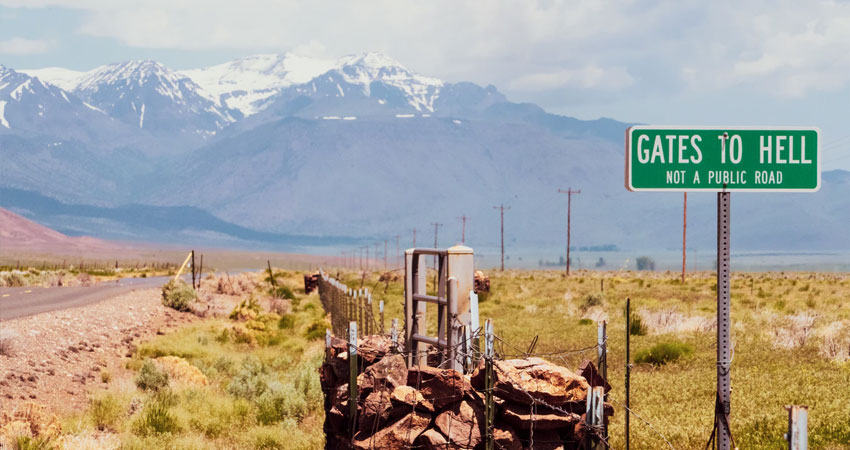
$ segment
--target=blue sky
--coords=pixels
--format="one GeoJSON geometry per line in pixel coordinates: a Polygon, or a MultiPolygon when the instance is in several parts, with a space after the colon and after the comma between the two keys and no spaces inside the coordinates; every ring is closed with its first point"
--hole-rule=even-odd
{"type": "Polygon", "coordinates": [[[289,51],[323,58],[374,50],[384,52],[417,72],[449,81],[467,81],[495,85],[512,100],[534,102],[552,112],[583,118],[609,117],[628,122],[709,125],[816,125],[823,130],[824,169],[850,168],[850,2],[844,1],[521,1],[325,1],[243,1],[0,0],[0,65],[23,69],[57,66],[84,71],[105,63],[142,58],[155,59],[174,69],[201,67],[252,54],[289,51]]]}

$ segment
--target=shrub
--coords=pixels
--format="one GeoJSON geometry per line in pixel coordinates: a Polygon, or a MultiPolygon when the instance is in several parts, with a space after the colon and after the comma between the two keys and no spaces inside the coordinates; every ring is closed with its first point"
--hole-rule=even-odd
{"type": "Polygon", "coordinates": [[[582,309],[586,310],[592,307],[602,305],[605,299],[604,294],[600,293],[592,293],[587,296],[584,300],[582,304],[582,309]]]}
{"type": "MultiPolygon", "coordinates": [[[[642,318],[638,313],[632,312],[629,323],[629,331],[630,335],[637,336],[643,336],[647,334],[648,330],[647,325],[643,323],[642,318]]],[[[624,317],[627,312],[625,307],[623,311],[624,317]]]]}
{"type": "Polygon", "coordinates": [[[184,282],[180,280],[172,280],[163,286],[162,291],[162,303],[166,306],[179,311],[189,311],[189,304],[197,297],[194,289],[184,282]]]}
{"type": "Polygon", "coordinates": [[[291,300],[295,300],[295,296],[289,287],[285,286],[278,286],[270,289],[270,294],[275,298],[282,298],[291,300]]]}
{"type": "Polygon", "coordinates": [[[11,330],[0,329],[0,356],[14,356],[14,343],[16,334],[11,330]]]}
{"type": "Polygon", "coordinates": [[[167,406],[155,400],[154,402],[145,407],[140,417],[134,424],[133,430],[137,435],[146,436],[154,434],[173,433],[180,430],[176,419],[169,411],[167,406]]]}
{"type": "Polygon", "coordinates": [[[281,316],[280,320],[278,322],[278,329],[290,329],[294,327],[295,321],[295,316],[291,314],[286,314],[281,316]]]}
{"type": "Polygon", "coordinates": [[[650,348],[638,352],[635,357],[635,362],[639,364],[647,363],[657,366],[663,365],[677,360],[683,357],[687,357],[693,354],[694,349],[691,345],[676,341],[661,342],[650,348]]]}
{"type": "Polygon", "coordinates": [[[655,270],[655,263],[653,259],[647,256],[641,256],[636,259],[637,270],[647,270],[651,271],[655,270]]]}
{"type": "Polygon", "coordinates": [[[11,448],[14,450],[52,450],[56,448],[50,441],[48,438],[40,437],[18,436],[13,442],[11,448]]]}
{"type": "Polygon", "coordinates": [[[579,325],[590,325],[594,322],[590,319],[586,318],[583,318],[578,321],[579,325]]]}
{"type": "Polygon", "coordinates": [[[3,276],[4,280],[5,286],[10,287],[21,287],[25,285],[23,277],[19,273],[12,272],[3,276]]]}
{"type": "Polygon", "coordinates": [[[168,375],[149,359],[147,359],[143,364],[135,380],[136,386],[144,391],[150,390],[156,392],[168,385],[168,375]]]}
{"type": "Polygon", "coordinates": [[[324,339],[326,331],[326,323],[323,321],[313,321],[308,328],[304,336],[309,340],[324,339]]]}
{"type": "Polygon", "coordinates": [[[249,357],[244,360],[239,372],[236,374],[228,385],[227,390],[229,393],[235,396],[252,400],[263,394],[267,389],[270,381],[267,367],[256,357],[249,357]]]}
{"type": "Polygon", "coordinates": [[[261,309],[259,304],[252,294],[250,297],[240,302],[232,311],[228,317],[232,320],[254,320],[259,316],[261,309]]]}
{"type": "Polygon", "coordinates": [[[101,381],[104,383],[108,383],[111,379],[111,374],[110,372],[106,370],[102,370],[100,374],[101,381]]]}
{"type": "Polygon", "coordinates": [[[113,396],[108,394],[90,399],[89,415],[95,428],[102,431],[114,427],[118,420],[124,414],[124,409],[118,400],[113,396]]]}

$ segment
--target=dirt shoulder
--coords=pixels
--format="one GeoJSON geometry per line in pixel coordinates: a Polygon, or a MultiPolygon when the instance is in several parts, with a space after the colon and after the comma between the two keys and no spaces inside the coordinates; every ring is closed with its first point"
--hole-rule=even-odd
{"type": "Polygon", "coordinates": [[[87,391],[105,386],[103,371],[111,373],[121,370],[121,360],[132,352],[136,343],[196,319],[195,315],[175,311],[162,305],[160,299],[160,289],[143,289],[120,295],[95,304],[0,322],[0,332],[5,341],[11,342],[11,355],[0,355],[0,411],[10,411],[27,402],[34,401],[57,413],[77,410],[88,403],[87,391]]]}

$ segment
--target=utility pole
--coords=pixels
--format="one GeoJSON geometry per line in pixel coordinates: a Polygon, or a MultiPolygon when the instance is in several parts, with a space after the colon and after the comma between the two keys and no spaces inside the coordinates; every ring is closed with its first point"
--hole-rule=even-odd
{"type": "Polygon", "coordinates": [[[506,208],[503,204],[498,205],[500,206],[495,206],[492,208],[500,210],[501,232],[501,271],[503,272],[505,267],[504,262],[505,258],[504,239],[504,212],[506,209],[510,210],[510,206],[506,208]]]}
{"type": "Polygon", "coordinates": [[[683,237],[682,260],[682,285],[686,284],[685,283],[686,265],[686,240],[687,218],[687,192],[684,192],[683,213],[683,237]]]}
{"type": "Polygon", "coordinates": [[[462,221],[462,244],[465,244],[465,234],[466,222],[468,218],[467,216],[463,215],[459,217],[456,217],[462,221]]]}
{"type": "MultiPolygon", "coordinates": [[[[435,222],[430,224],[434,226],[434,249],[438,248],[438,228],[442,226],[442,224],[437,222],[435,222]]],[[[435,254],[434,259],[434,267],[436,273],[438,269],[437,266],[437,257],[435,254]]]]}
{"type": "Polygon", "coordinates": [[[413,248],[416,248],[416,241],[417,229],[415,228],[413,228],[413,248]]]}
{"type": "Polygon", "coordinates": [[[360,247],[359,250],[360,250],[359,255],[359,268],[362,272],[363,268],[363,247],[360,247]]]}
{"type": "Polygon", "coordinates": [[[561,189],[557,189],[559,193],[564,193],[568,195],[568,210],[567,233],[566,266],[566,276],[569,276],[570,268],[570,255],[571,233],[570,235],[571,227],[571,196],[574,194],[579,194],[582,192],[580,190],[576,191],[572,190],[570,186],[566,191],[561,189]]]}
{"type": "Polygon", "coordinates": [[[387,267],[387,245],[388,241],[386,238],[384,241],[384,268],[386,271],[387,267]]]}
{"type": "Polygon", "coordinates": [[[379,264],[379,248],[380,242],[374,244],[375,246],[375,254],[376,264],[376,268],[378,268],[379,264]]]}
{"type": "Polygon", "coordinates": [[[401,265],[400,254],[400,235],[395,235],[396,241],[396,264],[397,264],[401,265]]]}

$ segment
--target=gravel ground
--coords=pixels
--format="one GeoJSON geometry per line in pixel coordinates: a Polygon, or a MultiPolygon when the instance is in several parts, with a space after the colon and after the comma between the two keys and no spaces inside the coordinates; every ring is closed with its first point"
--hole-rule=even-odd
{"type": "Polygon", "coordinates": [[[14,410],[17,406],[29,401],[40,403],[56,413],[78,410],[86,405],[88,391],[106,386],[100,374],[105,370],[115,373],[121,370],[121,360],[131,354],[136,343],[196,319],[191,313],[181,313],[165,307],[160,303],[160,289],[144,289],[124,294],[92,305],[41,314],[0,323],[0,343],[11,343],[11,355],[0,354],[0,412],[14,410]]]}

